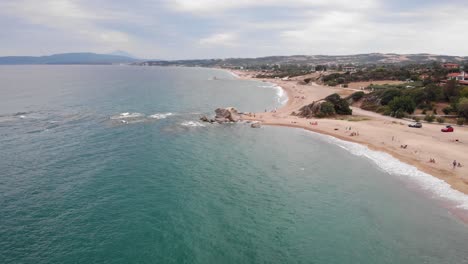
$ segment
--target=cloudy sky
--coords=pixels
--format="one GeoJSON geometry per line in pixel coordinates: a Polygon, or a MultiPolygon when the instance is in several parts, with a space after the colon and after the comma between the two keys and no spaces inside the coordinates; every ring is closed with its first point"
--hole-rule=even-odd
{"type": "Polygon", "coordinates": [[[468,6],[466,0],[290,0],[112,0],[0,0],[0,56],[13,55],[43,55],[55,53],[84,51],[107,53],[116,50],[123,50],[142,58],[180,59],[195,58],[254,57],[271,55],[314,54],[351,54],[377,52],[412,53],[429,53],[468,56],[468,6]]]}

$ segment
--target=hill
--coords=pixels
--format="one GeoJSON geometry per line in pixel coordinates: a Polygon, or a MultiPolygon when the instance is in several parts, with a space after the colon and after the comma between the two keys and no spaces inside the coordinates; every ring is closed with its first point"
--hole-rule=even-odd
{"type": "Polygon", "coordinates": [[[62,54],[56,54],[48,56],[14,56],[0,57],[0,65],[9,65],[42,64],[82,64],[105,65],[109,64],[132,63],[139,61],[133,58],[117,55],[102,54],[88,53],[66,53],[62,54]]]}
{"type": "Polygon", "coordinates": [[[275,64],[286,65],[326,65],[339,64],[343,65],[350,64],[404,64],[436,62],[460,62],[468,60],[468,57],[426,54],[394,54],[373,53],[369,54],[345,55],[328,56],[330,55],[304,55],[282,56],[275,56],[255,58],[240,58],[218,59],[196,60],[157,61],[152,61],[140,62],[141,65],[155,65],[166,66],[170,65],[189,66],[224,67],[253,67],[263,65],[271,65],[275,64]]]}

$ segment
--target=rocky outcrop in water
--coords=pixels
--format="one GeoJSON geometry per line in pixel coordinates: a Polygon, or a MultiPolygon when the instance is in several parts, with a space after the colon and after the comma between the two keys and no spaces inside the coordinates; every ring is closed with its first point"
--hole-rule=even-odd
{"type": "Polygon", "coordinates": [[[203,115],[200,119],[201,121],[206,122],[214,123],[215,122],[220,123],[233,122],[237,122],[240,120],[240,116],[238,111],[236,108],[232,107],[227,107],[229,108],[217,108],[215,111],[215,115],[214,119],[211,119],[203,115]]]}

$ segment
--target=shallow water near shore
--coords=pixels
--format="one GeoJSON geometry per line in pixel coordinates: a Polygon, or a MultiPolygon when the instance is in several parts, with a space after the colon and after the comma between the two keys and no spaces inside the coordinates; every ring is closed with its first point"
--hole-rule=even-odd
{"type": "Polygon", "coordinates": [[[0,68],[0,135],[0,263],[468,263],[468,227],[435,199],[404,184],[399,176],[383,169],[376,162],[351,152],[327,137],[296,129],[277,127],[250,128],[247,124],[209,125],[197,121],[201,114],[209,114],[217,107],[233,106],[243,111],[261,111],[281,106],[277,91],[264,83],[237,80],[227,72],[212,69],[102,66],[15,66],[0,68]]]}

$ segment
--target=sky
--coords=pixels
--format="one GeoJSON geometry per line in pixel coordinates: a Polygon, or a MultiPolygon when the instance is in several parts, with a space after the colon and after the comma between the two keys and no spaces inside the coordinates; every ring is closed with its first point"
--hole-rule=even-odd
{"type": "Polygon", "coordinates": [[[275,55],[345,55],[377,52],[388,53],[425,53],[468,56],[468,0],[283,0],[86,0],[0,0],[0,56],[23,55],[44,55],[71,52],[86,52],[107,53],[117,50],[123,50],[139,58],[154,59],[183,59],[249,57],[257,57],[275,55]]]}

